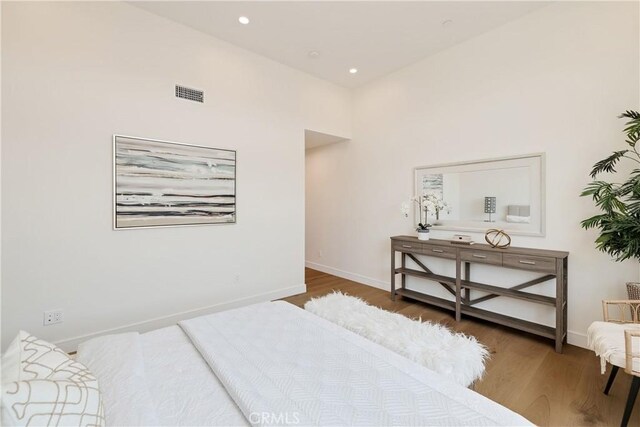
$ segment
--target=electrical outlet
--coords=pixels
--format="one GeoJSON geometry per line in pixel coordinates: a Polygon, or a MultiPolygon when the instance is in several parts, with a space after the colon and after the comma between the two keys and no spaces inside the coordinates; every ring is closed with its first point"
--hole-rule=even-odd
{"type": "Polygon", "coordinates": [[[240,282],[240,274],[236,274],[234,277],[234,280],[235,284],[239,284],[240,282]]]}
{"type": "Polygon", "coordinates": [[[323,252],[322,250],[318,250],[318,256],[319,258],[323,258],[323,252]]]}
{"type": "Polygon", "coordinates": [[[44,312],[44,316],[43,325],[47,326],[48,325],[59,323],[63,322],[63,311],[61,310],[54,310],[52,311],[48,311],[44,312]]]}

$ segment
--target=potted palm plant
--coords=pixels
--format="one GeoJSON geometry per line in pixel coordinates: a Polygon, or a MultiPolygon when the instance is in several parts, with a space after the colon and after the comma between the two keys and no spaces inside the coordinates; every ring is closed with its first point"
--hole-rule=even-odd
{"type": "MultiPolygon", "coordinates": [[[[580,222],[584,229],[599,228],[599,234],[595,242],[597,249],[610,255],[617,261],[621,261],[632,258],[640,259],[640,155],[637,145],[640,140],[640,112],[628,110],[619,117],[627,120],[624,130],[628,147],[614,152],[594,165],[590,174],[593,181],[586,186],[581,195],[591,197],[601,212],[580,222]],[[597,179],[600,174],[605,173],[619,175],[616,169],[621,161],[633,162],[633,168],[626,177],[617,182],[612,182],[597,179]]],[[[636,283],[628,283],[627,287],[630,299],[640,290],[640,286],[636,283]]]]}

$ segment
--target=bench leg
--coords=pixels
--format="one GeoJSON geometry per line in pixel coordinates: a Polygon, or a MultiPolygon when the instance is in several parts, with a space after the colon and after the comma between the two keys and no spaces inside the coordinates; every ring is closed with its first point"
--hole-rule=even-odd
{"type": "Polygon", "coordinates": [[[633,408],[638,392],[640,388],[640,377],[634,375],[633,378],[628,397],[623,417],[621,424],[621,427],[627,427],[633,408]]]}
{"type": "Polygon", "coordinates": [[[611,387],[614,381],[619,368],[618,366],[614,365],[612,365],[612,367],[604,392],[605,395],[608,395],[611,387]]]}

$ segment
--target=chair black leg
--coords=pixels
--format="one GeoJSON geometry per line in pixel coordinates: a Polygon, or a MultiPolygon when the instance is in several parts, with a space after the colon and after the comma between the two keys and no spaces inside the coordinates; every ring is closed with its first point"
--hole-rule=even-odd
{"type": "Polygon", "coordinates": [[[612,365],[612,367],[604,392],[605,395],[608,395],[611,387],[614,381],[619,368],[618,366],[614,365],[612,365]]]}
{"type": "Polygon", "coordinates": [[[638,392],[640,388],[640,377],[634,375],[633,378],[626,405],[623,417],[621,424],[621,427],[627,427],[634,405],[638,392]]]}

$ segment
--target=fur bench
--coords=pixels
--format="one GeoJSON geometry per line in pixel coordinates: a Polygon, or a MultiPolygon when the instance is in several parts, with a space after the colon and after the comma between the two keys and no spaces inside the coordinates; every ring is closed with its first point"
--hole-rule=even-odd
{"type": "Polygon", "coordinates": [[[390,312],[370,305],[361,299],[337,292],[308,301],[305,305],[305,309],[313,313],[377,343],[413,361],[441,374],[466,387],[470,386],[484,374],[484,362],[488,355],[486,347],[478,342],[474,337],[452,332],[447,327],[429,322],[412,320],[400,314],[390,312]]]}

